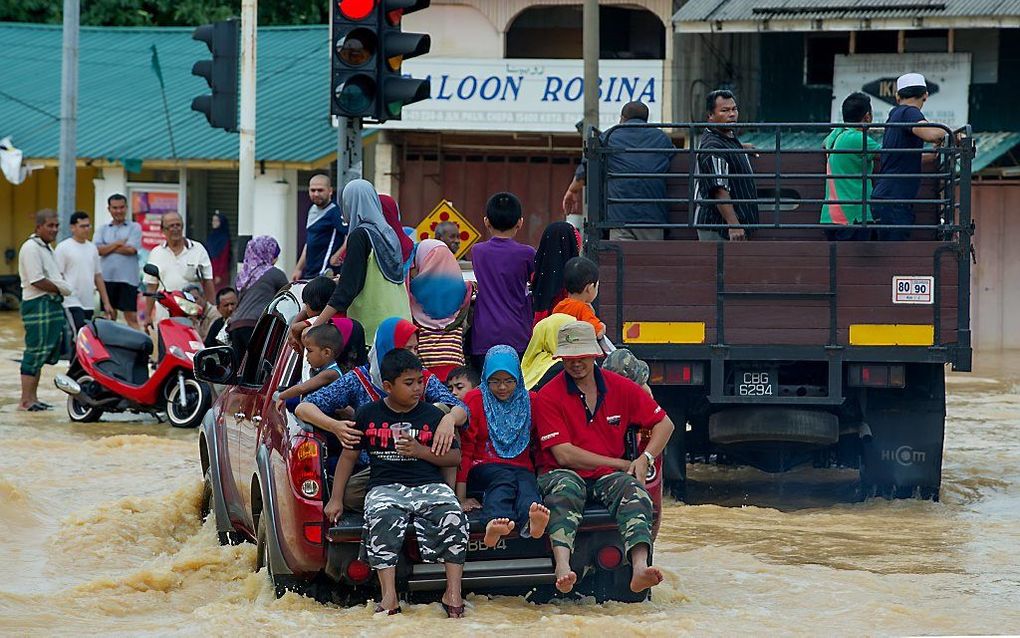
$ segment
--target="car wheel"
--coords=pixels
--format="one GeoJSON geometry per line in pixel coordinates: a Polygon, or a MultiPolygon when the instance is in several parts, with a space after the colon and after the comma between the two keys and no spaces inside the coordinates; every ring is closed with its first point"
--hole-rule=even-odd
{"type": "MultiPolygon", "coordinates": [[[[103,414],[103,410],[79,401],[74,395],[68,395],[67,400],[67,411],[69,419],[73,422],[84,423],[97,422],[103,414]]],[[[90,375],[82,375],[74,380],[84,389],[85,384],[94,384],[95,380],[90,375]]]]}
{"type": "MultiPolygon", "coordinates": [[[[267,575],[277,597],[281,597],[289,590],[294,588],[289,586],[273,574],[272,567],[268,554],[268,542],[267,517],[264,512],[259,517],[256,539],[257,550],[256,557],[256,572],[260,571],[265,568],[267,575]]],[[[303,593],[299,591],[296,593],[303,593]]]]}
{"type": "Polygon", "coordinates": [[[183,383],[185,395],[184,405],[182,406],[179,399],[180,391],[180,385],[176,380],[169,381],[172,385],[168,394],[166,407],[168,419],[173,427],[184,428],[197,427],[200,423],[211,403],[212,391],[209,385],[205,383],[192,378],[186,378],[183,383]]]}
{"type": "MultiPolygon", "coordinates": [[[[213,501],[212,468],[206,470],[204,479],[202,499],[200,505],[200,518],[204,523],[212,513],[213,507],[213,501]]],[[[236,532],[222,532],[218,531],[217,536],[220,545],[238,545],[244,541],[244,537],[240,534],[236,532]]]]}

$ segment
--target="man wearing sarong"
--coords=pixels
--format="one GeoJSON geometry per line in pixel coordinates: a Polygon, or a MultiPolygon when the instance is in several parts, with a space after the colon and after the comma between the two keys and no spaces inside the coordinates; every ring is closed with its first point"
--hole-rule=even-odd
{"type": "Polygon", "coordinates": [[[25,349],[21,365],[21,397],[18,409],[24,411],[39,411],[51,409],[51,405],[38,401],[37,392],[41,370],[45,364],[53,364],[58,361],[65,320],[65,315],[62,305],[63,296],[72,294],[69,285],[62,277],[50,245],[56,238],[59,227],[58,213],[50,209],[44,209],[37,212],[35,231],[21,247],[19,254],[19,273],[22,289],[22,301],[20,310],[25,332],[25,349]]]}

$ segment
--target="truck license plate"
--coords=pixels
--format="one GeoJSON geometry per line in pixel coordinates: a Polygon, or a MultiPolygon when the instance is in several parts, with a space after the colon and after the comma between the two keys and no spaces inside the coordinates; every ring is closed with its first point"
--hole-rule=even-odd
{"type": "Polygon", "coordinates": [[[747,371],[739,373],[741,376],[738,385],[738,396],[774,396],[773,380],[770,372],[762,371],[758,372],[747,371]]]}

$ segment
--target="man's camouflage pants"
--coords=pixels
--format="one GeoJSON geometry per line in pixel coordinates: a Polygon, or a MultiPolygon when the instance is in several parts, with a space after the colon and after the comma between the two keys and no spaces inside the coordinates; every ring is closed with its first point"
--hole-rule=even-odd
{"type": "Polygon", "coordinates": [[[574,471],[567,469],[555,469],[538,477],[538,481],[546,505],[550,510],[550,519],[547,530],[553,546],[565,547],[573,551],[576,534],[583,517],[584,506],[589,494],[604,505],[616,520],[628,554],[637,545],[645,543],[651,548],[652,502],[647,490],[632,476],[624,472],[615,472],[592,481],[585,481],[574,471]]]}
{"type": "Polygon", "coordinates": [[[365,497],[365,522],[367,530],[367,552],[370,566],[377,570],[396,566],[403,546],[408,525],[413,525],[422,560],[426,562],[448,562],[462,565],[466,559],[468,539],[468,521],[453,490],[447,484],[430,484],[418,487],[408,487],[398,484],[373,487],[365,497]]]}

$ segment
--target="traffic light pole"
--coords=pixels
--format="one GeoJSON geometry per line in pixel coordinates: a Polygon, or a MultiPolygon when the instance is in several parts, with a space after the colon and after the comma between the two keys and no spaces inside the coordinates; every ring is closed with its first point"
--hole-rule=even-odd
{"type": "Polygon", "coordinates": [[[362,118],[356,117],[338,116],[337,166],[337,182],[336,191],[340,194],[346,184],[363,176],[363,167],[362,152],[363,148],[361,136],[362,128],[362,118]]]}
{"type": "Polygon", "coordinates": [[[239,127],[238,235],[242,237],[250,237],[254,231],[255,141],[256,125],[256,63],[257,41],[257,0],[242,0],[241,11],[239,127]]]}

